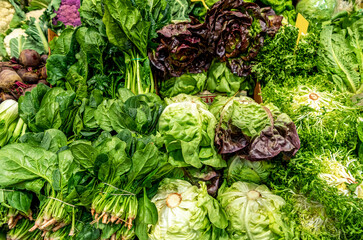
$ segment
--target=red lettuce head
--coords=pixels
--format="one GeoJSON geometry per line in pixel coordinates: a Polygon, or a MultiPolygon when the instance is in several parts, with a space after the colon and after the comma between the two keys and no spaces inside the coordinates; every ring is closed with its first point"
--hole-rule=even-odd
{"type": "Polygon", "coordinates": [[[168,25],[158,31],[159,38],[156,41],[160,43],[155,52],[149,52],[149,57],[154,67],[160,71],[164,77],[178,77],[185,73],[200,73],[208,69],[212,60],[212,55],[208,50],[206,46],[207,40],[206,42],[207,30],[204,24],[202,24],[196,19],[191,17],[191,22],[186,22],[168,25]]]}
{"type": "Polygon", "coordinates": [[[260,8],[256,3],[245,2],[241,0],[221,0],[214,5],[207,14],[205,23],[208,30],[208,36],[207,36],[209,51],[222,60],[220,61],[227,61],[232,72],[240,76],[245,76],[249,75],[250,71],[249,61],[256,57],[260,49],[263,45],[264,39],[267,34],[272,36],[277,32],[281,25],[282,17],[275,15],[274,11],[270,8],[260,8]]]}

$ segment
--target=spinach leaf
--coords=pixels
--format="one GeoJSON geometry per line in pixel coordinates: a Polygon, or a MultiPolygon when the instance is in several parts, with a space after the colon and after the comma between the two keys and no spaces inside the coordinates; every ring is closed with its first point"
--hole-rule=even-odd
{"type": "Polygon", "coordinates": [[[140,12],[137,8],[132,5],[131,1],[111,0],[105,0],[105,4],[106,4],[109,12],[112,17],[123,31],[127,37],[139,50],[143,57],[147,57],[147,45],[150,27],[151,27],[151,23],[144,20],[140,12]]]}
{"type": "Polygon", "coordinates": [[[147,195],[146,190],[144,187],[144,192],[143,197],[139,199],[138,204],[139,204],[138,208],[138,212],[136,220],[136,226],[135,230],[137,237],[141,240],[147,240],[148,238],[147,230],[149,224],[156,224],[158,219],[158,213],[155,204],[151,202],[147,195]]]}
{"type": "Polygon", "coordinates": [[[8,205],[9,205],[13,208],[22,212],[27,215],[30,209],[33,196],[30,193],[21,191],[11,190],[0,190],[0,204],[2,203],[8,205]]]}
{"type": "Polygon", "coordinates": [[[69,52],[71,44],[72,37],[74,30],[73,28],[66,28],[66,29],[62,31],[62,33],[59,37],[55,37],[50,43],[50,46],[52,55],[57,54],[65,55],[69,52]]]}
{"type": "Polygon", "coordinates": [[[26,186],[33,184],[38,193],[45,183],[45,182],[52,183],[53,172],[58,168],[57,156],[56,154],[48,151],[40,147],[36,147],[25,143],[20,143],[18,144],[12,144],[6,146],[0,150],[0,159],[2,159],[2,166],[0,170],[0,186],[7,187],[26,186]]]}

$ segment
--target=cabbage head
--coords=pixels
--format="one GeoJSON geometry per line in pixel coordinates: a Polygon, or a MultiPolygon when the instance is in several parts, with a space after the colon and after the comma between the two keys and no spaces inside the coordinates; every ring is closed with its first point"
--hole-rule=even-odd
{"type": "Polygon", "coordinates": [[[201,168],[204,165],[212,166],[217,168],[226,167],[226,162],[217,153],[214,144],[215,128],[217,124],[217,121],[213,114],[208,111],[207,105],[194,97],[182,94],[171,99],[167,99],[166,101],[168,105],[160,116],[159,123],[159,133],[163,136],[166,149],[169,154],[169,161],[173,166],[180,167],[185,167],[192,166],[197,168],[201,168]]]}
{"type": "Polygon", "coordinates": [[[149,233],[149,240],[193,240],[228,239],[226,235],[222,235],[216,236],[217,228],[222,229],[227,227],[227,219],[225,213],[219,206],[219,202],[208,195],[206,185],[202,182],[200,183],[201,187],[194,186],[185,180],[167,178],[162,181],[157,193],[151,200],[156,206],[158,213],[158,220],[156,224],[151,226],[149,233]]]}
{"type": "Polygon", "coordinates": [[[253,183],[239,182],[232,183],[231,187],[226,187],[224,184],[220,189],[218,199],[223,209],[225,209],[229,223],[227,230],[230,240],[236,239],[241,240],[261,240],[284,239],[292,239],[293,233],[283,219],[283,215],[280,211],[281,208],[285,203],[284,199],[274,194],[264,185],[258,185],[253,183]]]}
{"type": "Polygon", "coordinates": [[[329,20],[333,15],[337,2],[336,0],[302,0],[297,4],[296,8],[297,12],[303,15],[305,18],[310,19],[314,19],[320,21],[329,20]]]}

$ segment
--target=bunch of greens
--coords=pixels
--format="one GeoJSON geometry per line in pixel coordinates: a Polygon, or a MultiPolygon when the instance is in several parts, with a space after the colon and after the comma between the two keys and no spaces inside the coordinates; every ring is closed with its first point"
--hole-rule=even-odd
{"type": "Polygon", "coordinates": [[[229,239],[223,230],[227,227],[228,221],[225,213],[221,208],[217,200],[208,195],[206,186],[203,182],[199,188],[183,180],[165,178],[160,184],[157,194],[151,200],[157,208],[152,211],[157,211],[158,219],[153,224],[148,235],[150,240],[157,240],[178,239],[182,240],[193,239],[213,240],[222,239],[229,239]]]}
{"type": "Polygon", "coordinates": [[[6,239],[9,240],[15,240],[19,239],[26,240],[40,239],[42,238],[42,234],[40,230],[37,230],[32,232],[28,231],[30,230],[32,226],[32,222],[28,221],[30,220],[22,219],[24,220],[20,220],[20,221],[16,228],[10,230],[7,234],[6,239]]]}
{"type": "MultiPolygon", "coordinates": [[[[159,29],[170,21],[172,16],[170,15],[172,7],[169,5],[169,1],[153,1],[145,3],[141,1],[136,1],[132,2],[128,1],[105,0],[103,21],[106,28],[107,37],[110,42],[121,50],[125,56],[125,62],[126,66],[125,75],[125,87],[129,89],[136,94],[155,92],[154,80],[152,74],[149,60],[147,57],[148,40],[155,37],[155,31],[159,29]]],[[[179,4],[173,3],[174,7],[179,4]]],[[[178,6],[182,8],[184,6],[178,6]]]]}
{"type": "Polygon", "coordinates": [[[296,48],[298,33],[298,28],[288,25],[281,28],[277,33],[274,38],[266,37],[263,47],[253,63],[252,72],[257,81],[264,85],[273,80],[277,84],[281,84],[289,78],[296,76],[305,76],[314,75],[316,71],[316,60],[319,38],[318,34],[316,33],[317,29],[311,29],[307,35],[300,38],[300,42],[296,48]]]}
{"type": "Polygon", "coordinates": [[[137,95],[135,96],[130,90],[124,89],[119,89],[119,99],[108,99],[103,101],[94,112],[94,117],[101,129],[111,132],[112,131],[120,132],[124,129],[128,129],[139,134],[147,135],[155,133],[157,123],[162,112],[165,104],[156,94],[150,93],[137,95]]]}
{"type": "Polygon", "coordinates": [[[296,125],[298,133],[302,142],[302,146],[305,148],[315,149],[317,141],[323,147],[327,149],[337,147],[341,147],[349,150],[356,148],[358,136],[357,131],[358,120],[360,113],[360,108],[352,102],[350,94],[335,90],[334,84],[324,75],[316,75],[313,77],[298,77],[288,79],[283,86],[279,86],[273,82],[269,82],[262,90],[262,96],[265,101],[275,105],[290,116],[296,125]]]}
{"type": "Polygon", "coordinates": [[[7,224],[8,229],[18,228],[17,224],[20,219],[25,218],[33,220],[32,216],[31,205],[33,196],[29,193],[24,191],[19,191],[11,189],[0,189],[0,207],[1,211],[0,220],[0,226],[7,224]]]}
{"type": "Polygon", "coordinates": [[[13,143],[17,141],[20,136],[24,134],[27,128],[27,126],[21,118],[19,118],[18,111],[18,104],[16,101],[12,100],[6,100],[0,104],[0,147],[2,147],[9,143],[13,143]]]}
{"type": "Polygon", "coordinates": [[[138,213],[144,211],[144,206],[139,204],[137,196],[145,187],[151,187],[151,183],[157,180],[173,168],[168,164],[166,155],[158,150],[157,139],[153,137],[139,137],[128,130],[124,130],[116,136],[112,136],[106,132],[102,133],[98,139],[92,143],[88,141],[80,140],[73,143],[70,148],[75,160],[86,170],[101,181],[97,186],[96,190],[98,194],[91,198],[91,212],[94,218],[93,223],[101,222],[104,224],[117,225],[111,235],[115,233],[118,229],[125,234],[131,234],[135,230],[138,235],[143,234],[147,231],[143,229],[143,224],[136,225],[136,230],[133,223],[135,219],[141,223],[147,220],[147,216],[139,216],[138,213]]]}
{"type": "Polygon", "coordinates": [[[338,17],[332,20],[330,24],[324,26],[320,34],[319,63],[318,62],[319,69],[330,76],[337,87],[342,91],[348,91],[354,94],[358,94],[363,92],[363,21],[363,11],[359,11],[351,14],[351,15],[338,17]]]}
{"type": "MultiPolygon", "coordinates": [[[[202,73],[208,70],[214,58],[218,59],[213,66],[215,67],[209,70],[212,75],[208,79],[207,89],[212,92],[217,91],[231,95],[241,89],[248,89],[249,87],[244,78],[237,78],[248,76],[251,72],[251,62],[257,55],[264,42],[265,37],[269,36],[272,38],[281,26],[282,17],[276,15],[271,8],[260,8],[257,4],[248,2],[229,0],[223,1],[202,1],[205,8],[212,6],[207,12],[204,23],[192,17],[190,22],[186,22],[168,25],[158,32],[159,36],[155,41],[160,44],[155,51],[149,52],[149,57],[153,65],[161,79],[169,79],[167,83],[161,83],[163,95],[173,96],[177,93],[193,93],[196,91],[201,90],[200,81],[192,81],[189,74],[202,73]],[[184,79],[174,77],[179,77],[184,74],[188,74],[184,79]],[[176,89],[171,86],[172,82],[176,84],[176,89]],[[190,90],[192,86],[196,87],[194,91],[190,90]],[[226,65],[232,70],[228,72],[226,65]],[[217,61],[226,62],[221,64],[217,61]]],[[[193,11],[200,18],[204,13],[200,8],[201,3],[195,3],[193,7],[193,11]]],[[[203,76],[198,74],[193,76],[203,76]]]]}
{"type": "Polygon", "coordinates": [[[295,125],[288,115],[282,112],[272,104],[264,106],[258,104],[248,97],[233,97],[231,98],[218,96],[210,107],[210,110],[217,119],[219,123],[216,129],[215,143],[219,153],[225,156],[234,155],[238,155],[249,160],[255,161],[262,160],[268,160],[277,156],[281,153],[288,157],[294,156],[300,147],[300,142],[295,125]]]}
{"type": "Polygon", "coordinates": [[[158,125],[158,129],[163,138],[164,143],[169,156],[169,161],[173,166],[182,167],[192,166],[200,169],[203,165],[207,165],[218,168],[225,167],[226,164],[217,153],[214,146],[215,129],[217,122],[215,117],[209,112],[206,104],[196,97],[181,94],[173,98],[167,100],[168,105],[163,112],[160,117],[158,125]]]}
{"type": "Polygon", "coordinates": [[[285,213],[291,224],[294,227],[295,237],[299,239],[341,239],[342,235],[341,231],[337,228],[337,219],[327,216],[327,210],[320,202],[309,199],[305,195],[287,188],[281,187],[282,188],[277,190],[279,195],[285,199],[286,203],[281,210],[285,213]]]}
{"type": "Polygon", "coordinates": [[[124,59],[122,54],[116,47],[109,43],[107,38],[95,27],[79,27],[74,30],[70,28],[65,29],[62,33],[60,37],[56,38],[51,44],[52,55],[48,58],[46,67],[48,75],[47,80],[50,84],[65,88],[69,90],[73,90],[76,94],[78,99],[87,98],[89,93],[94,89],[98,89],[104,92],[105,96],[115,98],[117,93],[117,89],[121,87],[121,82],[124,71],[124,59]]]}
{"type": "Polygon", "coordinates": [[[239,156],[235,156],[228,160],[228,166],[224,172],[224,177],[227,181],[227,183],[231,185],[233,183],[238,181],[255,183],[257,184],[266,183],[270,174],[272,167],[273,169],[276,165],[270,162],[266,161],[251,161],[239,156]]]}
{"type": "Polygon", "coordinates": [[[294,234],[291,228],[287,223],[281,209],[285,202],[281,197],[274,194],[264,185],[259,185],[251,183],[241,182],[235,182],[228,188],[225,183],[219,190],[219,193],[217,198],[223,208],[226,212],[228,220],[228,224],[227,231],[230,239],[292,239],[294,234]]]}
{"type": "Polygon", "coordinates": [[[75,221],[76,215],[80,213],[80,209],[75,205],[84,206],[90,194],[94,180],[81,172],[80,167],[74,160],[71,151],[66,148],[67,144],[67,138],[61,131],[54,129],[50,129],[43,133],[28,133],[22,137],[19,143],[8,145],[0,150],[0,154],[2,161],[2,168],[0,171],[1,180],[0,185],[7,188],[26,189],[37,194],[39,199],[41,199],[38,215],[33,227],[28,231],[33,232],[39,229],[45,232],[51,231],[56,231],[67,225],[71,224],[69,235],[75,235],[75,221]],[[12,176],[11,178],[5,176],[12,176]]]}
{"type": "Polygon", "coordinates": [[[76,113],[79,107],[79,103],[75,102],[76,94],[73,90],[65,90],[59,87],[51,88],[43,84],[38,84],[32,91],[27,93],[19,98],[19,115],[24,121],[32,132],[42,132],[48,129],[59,129],[67,135],[70,135],[73,131],[73,124],[76,113]]]}

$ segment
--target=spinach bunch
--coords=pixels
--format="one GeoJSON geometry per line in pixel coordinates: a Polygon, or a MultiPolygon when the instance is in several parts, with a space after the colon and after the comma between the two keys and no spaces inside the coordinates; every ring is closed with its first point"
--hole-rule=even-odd
{"type": "Polygon", "coordinates": [[[152,136],[146,137],[142,137],[127,130],[123,130],[118,135],[114,136],[107,132],[103,132],[97,140],[93,142],[81,140],[74,142],[70,147],[74,160],[101,182],[97,185],[97,193],[92,199],[91,208],[91,212],[94,219],[92,223],[110,224],[114,227],[110,234],[112,235],[119,231],[126,235],[131,234],[135,231],[134,222],[138,215],[140,205],[137,196],[145,187],[152,187],[151,183],[156,181],[173,169],[167,162],[167,156],[158,149],[157,137],[152,136]]]}
{"type": "Polygon", "coordinates": [[[62,132],[56,129],[51,129],[41,133],[27,133],[21,138],[19,143],[8,145],[0,150],[0,157],[2,160],[2,167],[0,171],[0,186],[5,188],[22,189],[26,189],[35,193],[40,201],[39,212],[33,227],[29,229],[30,233],[38,230],[45,232],[51,231],[56,231],[68,225],[71,225],[68,234],[75,235],[76,215],[80,214],[82,210],[79,206],[85,206],[89,204],[89,199],[96,180],[85,172],[81,170],[80,166],[75,162],[71,152],[67,147],[67,138],[62,132]]]}

